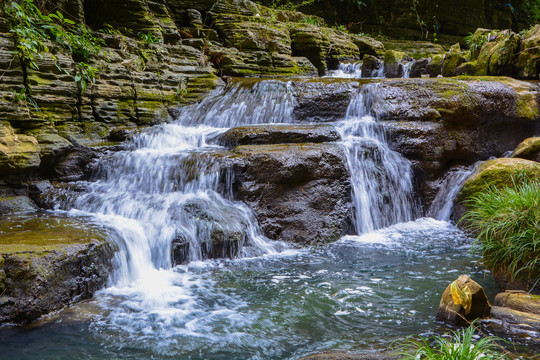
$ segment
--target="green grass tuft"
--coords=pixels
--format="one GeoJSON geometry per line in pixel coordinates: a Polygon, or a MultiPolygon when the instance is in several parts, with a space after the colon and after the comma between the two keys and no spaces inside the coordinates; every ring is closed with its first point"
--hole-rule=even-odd
{"type": "Polygon", "coordinates": [[[505,354],[498,352],[499,347],[496,343],[497,338],[484,336],[476,340],[475,328],[471,325],[469,328],[452,333],[451,340],[441,336],[435,336],[428,339],[422,337],[420,342],[409,340],[402,348],[401,359],[408,360],[474,360],[511,359],[505,354]]]}
{"type": "Polygon", "coordinates": [[[517,279],[534,280],[540,278],[540,180],[526,180],[518,176],[513,178],[513,185],[499,189],[492,186],[479,193],[474,195],[466,201],[469,210],[460,221],[466,223],[467,228],[477,235],[477,246],[481,245],[482,252],[485,264],[490,270],[500,270],[504,272],[513,280],[517,279]]]}

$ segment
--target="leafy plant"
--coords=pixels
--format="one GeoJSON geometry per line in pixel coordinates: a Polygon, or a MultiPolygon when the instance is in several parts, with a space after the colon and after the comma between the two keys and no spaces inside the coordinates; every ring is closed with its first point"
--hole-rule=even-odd
{"type": "Polygon", "coordinates": [[[75,82],[78,84],[81,94],[83,94],[89,85],[93,85],[95,82],[97,69],[86,63],[81,62],[76,65],[75,76],[75,82]]]}
{"type": "Polygon", "coordinates": [[[139,32],[138,37],[142,40],[148,45],[152,45],[159,42],[159,39],[151,32],[145,33],[139,32]]]}
{"type": "Polygon", "coordinates": [[[519,278],[536,280],[540,278],[540,180],[527,180],[523,174],[517,174],[512,180],[512,186],[499,189],[492,186],[466,200],[469,210],[460,221],[464,221],[469,229],[477,235],[477,240],[481,242],[484,261],[488,268],[502,270],[513,279],[519,278]]]}
{"type": "Polygon", "coordinates": [[[9,93],[9,99],[10,101],[18,106],[29,105],[37,112],[40,111],[39,107],[35,101],[31,96],[29,96],[26,88],[23,88],[17,91],[12,89],[9,93]]]}
{"type": "Polygon", "coordinates": [[[407,360],[491,360],[497,359],[501,360],[510,358],[506,354],[502,354],[496,351],[498,346],[495,342],[497,338],[485,336],[477,340],[475,338],[475,327],[471,326],[466,329],[453,332],[451,340],[441,336],[437,336],[430,338],[421,338],[420,342],[409,340],[402,348],[402,359],[407,360]]]}
{"type": "MultiPolygon", "coordinates": [[[[51,42],[62,47],[70,52],[76,64],[75,77],[83,92],[87,85],[95,82],[96,69],[86,63],[91,55],[98,54],[101,49],[102,40],[94,37],[90,29],[85,24],[78,24],[67,18],[59,11],[45,14],[35,5],[34,0],[19,0],[5,3],[2,8],[11,25],[11,33],[15,34],[18,55],[22,63],[34,70],[40,70],[37,61],[44,58],[43,54],[51,52],[48,45],[51,42]]],[[[59,69],[70,74],[73,70],[61,69],[56,56],[50,55],[59,69]]],[[[27,88],[27,94],[31,90],[27,88]]]]}

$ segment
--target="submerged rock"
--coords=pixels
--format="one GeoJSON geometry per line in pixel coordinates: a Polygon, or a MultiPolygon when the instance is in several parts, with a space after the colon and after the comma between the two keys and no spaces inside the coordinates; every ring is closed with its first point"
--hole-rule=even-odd
{"type": "Polygon", "coordinates": [[[483,289],[480,285],[465,275],[463,275],[447,287],[442,296],[436,317],[437,320],[450,322],[459,325],[467,325],[469,321],[488,316],[491,310],[491,306],[483,289]]]}
{"type": "Polygon", "coordinates": [[[343,149],[338,144],[304,144],[240,146],[234,150],[233,179],[234,192],[238,199],[246,203],[254,212],[265,235],[271,239],[307,245],[321,244],[337,240],[343,235],[351,231],[351,194],[350,177],[343,149]]]}
{"type": "Polygon", "coordinates": [[[331,142],[340,140],[340,136],[333,126],[321,124],[323,125],[259,125],[238,127],[230,129],[220,137],[219,143],[228,147],[233,148],[239,145],[279,144],[294,143],[312,143],[331,142]]]}
{"type": "Polygon", "coordinates": [[[20,217],[8,217],[0,220],[0,323],[27,323],[46,313],[59,309],[68,304],[88,298],[105,284],[112,268],[113,246],[110,242],[112,235],[107,230],[80,220],[50,216],[22,216],[20,217]]]}

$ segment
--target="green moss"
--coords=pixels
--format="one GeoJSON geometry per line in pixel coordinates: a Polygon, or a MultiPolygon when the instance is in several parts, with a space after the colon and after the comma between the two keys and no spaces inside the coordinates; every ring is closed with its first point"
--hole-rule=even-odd
{"type": "Polygon", "coordinates": [[[482,192],[489,187],[501,188],[507,186],[512,185],[512,178],[518,176],[534,179],[540,179],[540,163],[532,161],[516,158],[502,158],[488,161],[481,164],[477,169],[467,180],[460,191],[458,196],[460,201],[464,201],[474,195],[482,192]]]}
{"type": "Polygon", "coordinates": [[[539,110],[538,105],[536,101],[536,97],[533,94],[530,93],[526,94],[519,94],[516,104],[516,111],[519,116],[528,119],[535,120],[539,118],[539,110]]]}
{"type": "Polygon", "coordinates": [[[101,228],[95,225],[91,225],[75,219],[55,217],[25,216],[13,217],[0,220],[0,254],[21,253],[34,253],[44,254],[50,251],[62,251],[65,247],[70,245],[85,244],[96,241],[103,242],[107,240],[106,232],[101,228]]]}

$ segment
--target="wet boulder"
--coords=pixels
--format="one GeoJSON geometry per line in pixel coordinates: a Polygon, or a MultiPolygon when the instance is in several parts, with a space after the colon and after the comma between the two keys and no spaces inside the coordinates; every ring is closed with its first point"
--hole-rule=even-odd
{"type": "Polygon", "coordinates": [[[540,162],[540,137],[533,137],[525,140],[516,147],[511,156],[511,157],[516,158],[520,158],[540,162]]]}
{"type": "Polygon", "coordinates": [[[352,81],[341,79],[323,78],[325,79],[318,79],[293,82],[297,103],[294,107],[292,114],[295,121],[302,122],[330,122],[340,120],[344,118],[351,100],[357,93],[362,82],[369,82],[373,80],[352,81]]]}
{"type": "Polygon", "coordinates": [[[184,230],[178,233],[172,241],[171,252],[171,261],[173,265],[185,264],[193,260],[227,258],[234,258],[238,256],[244,244],[248,225],[241,220],[246,217],[241,209],[235,208],[233,203],[226,204],[199,199],[187,201],[172,217],[182,224],[184,230]]]}
{"type": "Polygon", "coordinates": [[[483,289],[480,285],[465,275],[462,275],[445,289],[441,299],[436,317],[440,321],[444,321],[453,323],[457,325],[466,325],[471,321],[488,316],[491,310],[491,306],[483,289]]]}
{"type": "Polygon", "coordinates": [[[315,143],[339,141],[340,135],[333,126],[322,124],[320,125],[260,125],[236,127],[229,130],[220,136],[219,143],[230,148],[233,148],[240,145],[281,144],[292,143],[315,143]]]}
{"type": "Polygon", "coordinates": [[[403,68],[404,63],[408,62],[412,60],[406,53],[398,51],[391,50],[387,50],[384,54],[384,73],[385,77],[390,78],[399,78],[403,77],[404,71],[404,66],[403,68]]]}
{"type": "Polygon", "coordinates": [[[302,245],[313,245],[335,241],[352,230],[351,219],[352,218],[350,177],[344,151],[338,144],[321,143],[317,144],[250,145],[235,147],[232,169],[234,177],[233,187],[236,198],[244,202],[253,210],[263,232],[270,239],[281,240],[302,245]]]}
{"type": "Polygon", "coordinates": [[[111,232],[96,225],[90,224],[82,220],[49,216],[14,216],[0,220],[0,323],[27,323],[42,315],[59,309],[71,303],[89,298],[106,283],[112,267],[112,261],[115,246],[111,243],[114,236],[111,232]]]}
{"type": "Polygon", "coordinates": [[[497,294],[491,312],[491,318],[503,322],[505,329],[512,327],[527,331],[532,331],[540,334],[540,296],[531,294],[521,291],[507,291],[502,293],[497,294]]]}
{"type": "Polygon", "coordinates": [[[363,78],[367,78],[376,77],[376,76],[379,71],[384,65],[383,61],[382,61],[376,57],[371,55],[364,55],[362,65],[362,76],[363,78]]]}

